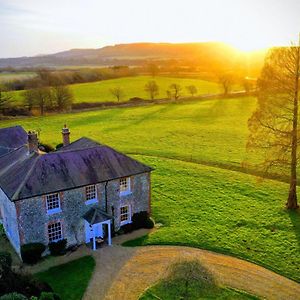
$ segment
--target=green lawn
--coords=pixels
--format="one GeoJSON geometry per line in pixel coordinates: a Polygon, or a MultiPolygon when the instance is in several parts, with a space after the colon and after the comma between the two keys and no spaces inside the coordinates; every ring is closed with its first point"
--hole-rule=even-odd
{"type": "Polygon", "coordinates": [[[72,139],[87,136],[131,155],[138,154],[137,158],[156,168],[153,174],[153,218],[164,226],[153,234],[136,242],[140,244],[180,244],[209,249],[245,258],[258,263],[296,280],[300,282],[300,217],[298,213],[290,213],[283,209],[288,189],[287,184],[271,181],[258,184],[255,177],[230,170],[238,170],[242,161],[245,157],[245,147],[247,135],[247,121],[256,104],[256,98],[249,98],[214,100],[185,104],[170,104],[130,108],[118,108],[106,110],[25,119],[1,121],[1,127],[19,124],[28,129],[41,129],[41,141],[55,145],[61,142],[60,130],[65,122],[70,126],[72,139]],[[196,163],[211,165],[205,166],[196,163]]]}
{"type": "MultiPolygon", "coordinates": [[[[203,288],[199,293],[199,289],[193,286],[191,289],[195,289],[190,292],[190,295],[188,299],[193,300],[206,300],[210,299],[225,300],[258,300],[259,298],[248,294],[244,292],[228,288],[222,288],[218,287],[207,289],[203,288]]],[[[181,283],[176,282],[169,284],[167,288],[161,281],[158,284],[145,291],[145,293],[140,296],[139,300],[159,300],[157,299],[166,300],[180,300],[185,299],[178,296],[178,285],[181,283]]]]}
{"type": "Polygon", "coordinates": [[[81,258],[59,266],[53,267],[46,271],[39,273],[35,275],[37,278],[48,283],[52,288],[54,292],[58,294],[62,300],[78,300],[82,299],[84,293],[87,287],[95,266],[95,260],[90,256],[86,256],[81,258]]]}
{"type": "MultiPolygon", "coordinates": [[[[128,77],[116,79],[105,80],[96,82],[77,84],[70,85],[70,88],[74,95],[74,103],[91,102],[98,102],[117,101],[115,97],[111,94],[110,89],[117,87],[121,87],[124,91],[125,94],[120,101],[126,101],[133,97],[139,97],[145,99],[149,99],[149,95],[144,91],[144,87],[147,82],[151,80],[155,80],[159,86],[160,92],[157,98],[166,98],[166,92],[169,88],[170,84],[177,83],[182,86],[182,96],[190,96],[186,88],[189,85],[195,85],[198,90],[198,95],[221,93],[222,91],[218,83],[198,79],[178,78],[159,76],[154,78],[150,76],[138,76],[134,77],[128,77]]],[[[17,103],[21,103],[23,91],[17,91],[15,92],[10,92],[14,95],[14,99],[17,103]]],[[[234,90],[240,90],[240,86],[235,86],[234,90]]]]}
{"type": "Polygon", "coordinates": [[[152,210],[155,221],[164,225],[150,235],[125,243],[126,246],[147,245],[183,245],[207,249],[243,258],[257,263],[300,282],[300,217],[299,213],[288,212],[284,207],[284,202],[288,189],[287,184],[269,180],[259,184],[254,176],[222,169],[174,160],[142,156],[135,157],[155,168],[152,177],[152,210]]]}
{"type": "Polygon", "coordinates": [[[185,104],[170,104],[128,108],[117,108],[105,110],[49,116],[45,118],[41,117],[25,118],[17,120],[1,121],[0,127],[18,124],[22,125],[28,130],[36,130],[41,129],[41,140],[54,146],[61,142],[61,129],[66,122],[70,128],[72,141],[85,135],[102,143],[109,145],[127,153],[140,154],[168,157],[197,162],[224,165],[224,167],[240,167],[240,163],[245,157],[245,145],[248,132],[247,127],[247,121],[256,103],[255,97],[231,99],[214,100],[185,104]]]}

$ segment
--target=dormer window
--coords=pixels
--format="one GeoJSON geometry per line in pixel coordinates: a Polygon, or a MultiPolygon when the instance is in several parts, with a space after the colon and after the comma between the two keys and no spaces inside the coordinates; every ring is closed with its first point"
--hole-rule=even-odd
{"type": "Polygon", "coordinates": [[[97,198],[96,187],[95,185],[89,185],[91,186],[86,186],[85,188],[86,200],[85,202],[88,206],[88,204],[92,204],[97,202],[97,198]]]}
{"type": "Polygon", "coordinates": [[[61,208],[60,203],[59,193],[56,193],[52,194],[46,195],[46,200],[47,214],[51,214],[61,212],[61,208]]]}
{"type": "Polygon", "coordinates": [[[120,195],[125,195],[130,193],[131,192],[130,185],[130,177],[125,177],[120,179],[120,195]]]}

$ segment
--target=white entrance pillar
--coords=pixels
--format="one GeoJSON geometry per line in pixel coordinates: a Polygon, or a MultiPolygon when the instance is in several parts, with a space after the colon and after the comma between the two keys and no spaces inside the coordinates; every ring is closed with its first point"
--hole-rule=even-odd
{"type": "Polygon", "coordinates": [[[95,252],[96,248],[96,243],[95,232],[94,225],[92,226],[93,236],[93,249],[95,252]]]}
{"type": "Polygon", "coordinates": [[[108,245],[111,246],[112,245],[111,236],[111,220],[109,220],[108,223],[108,245]]]}

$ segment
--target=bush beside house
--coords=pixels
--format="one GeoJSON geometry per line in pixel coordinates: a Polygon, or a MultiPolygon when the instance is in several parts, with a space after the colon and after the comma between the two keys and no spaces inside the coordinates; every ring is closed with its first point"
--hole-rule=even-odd
{"type": "Polygon", "coordinates": [[[46,249],[45,245],[44,245],[40,243],[30,243],[21,246],[21,255],[23,262],[30,264],[34,264],[38,262],[41,258],[42,254],[45,250],[46,249]]]}
{"type": "Polygon", "coordinates": [[[62,255],[66,253],[66,251],[67,239],[63,239],[56,242],[49,243],[49,250],[51,255],[56,256],[62,255]]]}

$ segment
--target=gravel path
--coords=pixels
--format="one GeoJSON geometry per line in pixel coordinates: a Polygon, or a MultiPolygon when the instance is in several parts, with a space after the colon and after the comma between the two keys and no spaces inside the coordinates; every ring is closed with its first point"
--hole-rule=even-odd
{"type": "Polygon", "coordinates": [[[300,300],[300,284],[288,279],[262,267],[243,260],[209,251],[194,248],[177,246],[156,246],[134,247],[122,247],[121,243],[127,240],[135,238],[149,233],[149,230],[142,229],[129,234],[113,238],[113,247],[106,246],[96,251],[92,251],[85,246],[83,246],[75,252],[70,255],[47,260],[33,267],[26,267],[25,270],[33,273],[47,269],[52,266],[61,264],[78,258],[85,255],[93,255],[96,261],[96,265],[95,270],[85,294],[84,300],[137,300],[140,294],[146,289],[154,284],[161,278],[165,276],[168,266],[180,259],[198,259],[202,265],[212,272],[217,282],[226,286],[236,288],[267,299],[290,300],[300,300]]]}
{"type": "Polygon", "coordinates": [[[207,268],[214,274],[216,280],[223,285],[243,290],[255,295],[268,299],[296,300],[300,299],[300,284],[288,279],[262,267],[249,262],[228,256],[204,250],[186,247],[166,246],[151,246],[131,248],[123,247],[119,245],[115,245],[93,253],[97,263],[96,269],[86,292],[84,299],[87,300],[103,299],[108,300],[136,300],[145,289],[154,284],[166,274],[166,270],[169,265],[178,260],[184,258],[197,258],[207,268]]]}

